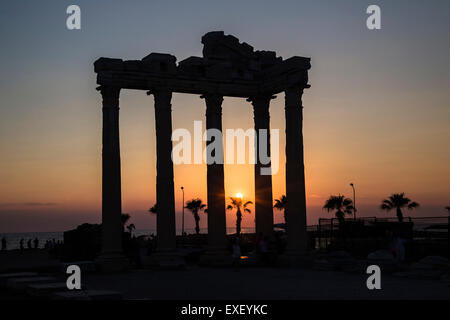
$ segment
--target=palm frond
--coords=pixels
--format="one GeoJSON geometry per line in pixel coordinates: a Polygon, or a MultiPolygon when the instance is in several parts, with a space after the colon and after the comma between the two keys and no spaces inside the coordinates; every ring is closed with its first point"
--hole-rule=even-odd
{"type": "Polygon", "coordinates": [[[148,210],[150,213],[157,214],[158,209],[157,204],[155,204],[148,210]]]}
{"type": "Polygon", "coordinates": [[[389,211],[394,208],[394,206],[393,202],[389,199],[384,199],[382,202],[381,206],[380,204],[380,209],[384,210],[389,211]]]}
{"type": "Polygon", "coordinates": [[[128,213],[122,213],[121,215],[121,219],[122,225],[124,225],[128,222],[131,217],[128,213]]]}
{"type": "Polygon", "coordinates": [[[274,208],[275,208],[279,210],[283,210],[286,206],[287,201],[287,197],[284,195],[282,195],[280,199],[275,199],[275,201],[274,208]]]}
{"type": "Polygon", "coordinates": [[[387,210],[388,211],[393,209],[396,208],[400,210],[403,208],[411,209],[419,207],[419,205],[417,202],[413,202],[410,198],[406,197],[404,192],[400,193],[395,193],[390,195],[387,199],[383,200],[381,206],[379,207],[383,210],[387,210]]]}
{"type": "Polygon", "coordinates": [[[408,204],[408,209],[410,209],[410,210],[414,208],[416,208],[420,206],[419,203],[415,202],[412,202],[408,204]]]}

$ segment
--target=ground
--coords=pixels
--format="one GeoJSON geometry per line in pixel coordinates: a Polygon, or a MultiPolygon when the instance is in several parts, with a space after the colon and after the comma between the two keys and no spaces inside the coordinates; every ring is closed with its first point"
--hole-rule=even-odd
{"type": "Polygon", "coordinates": [[[19,271],[27,271],[29,270],[36,271],[52,269],[57,270],[60,266],[60,262],[56,259],[51,257],[47,251],[42,249],[34,250],[27,250],[27,249],[22,252],[20,250],[0,251],[0,273],[14,272],[19,271]]]}
{"type": "MultiPolygon", "coordinates": [[[[82,285],[91,290],[110,290],[120,292],[124,299],[155,299],[159,300],[192,299],[211,299],[230,300],[253,299],[259,300],[274,299],[384,299],[450,299],[450,286],[448,281],[434,280],[424,280],[405,278],[382,273],[381,280],[381,290],[368,290],[366,284],[368,275],[364,274],[347,273],[338,271],[323,271],[299,268],[280,268],[246,267],[236,271],[232,268],[210,268],[188,265],[185,270],[151,270],[147,269],[133,270],[127,273],[115,274],[82,273],[82,285]]],[[[62,271],[60,263],[56,260],[50,258],[47,252],[43,250],[21,252],[17,251],[4,252],[0,253],[0,272],[23,271],[36,271],[57,276],[60,281],[65,281],[67,275],[62,271]]],[[[0,300],[7,298],[13,299],[10,293],[0,292],[0,300]]]]}
{"type": "Polygon", "coordinates": [[[140,270],[118,275],[86,275],[83,280],[89,289],[104,289],[122,292],[124,299],[221,299],[225,300],[256,299],[278,299],[282,300],[295,299],[450,299],[450,285],[434,280],[417,280],[400,278],[388,275],[383,275],[381,280],[382,290],[368,290],[366,286],[367,275],[361,274],[348,274],[342,272],[279,268],[248,268],[237,271],[230,269],[221,269],[194,267],[190,267],[183,271],[170,271],[140,270]]]}

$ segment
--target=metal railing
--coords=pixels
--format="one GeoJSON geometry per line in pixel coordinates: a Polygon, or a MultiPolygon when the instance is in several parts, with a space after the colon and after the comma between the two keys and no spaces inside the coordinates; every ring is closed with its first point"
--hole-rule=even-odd
{"type": "Polygon", "coordinates": [[[327,248],[335,241],[344,237],[347,239],[366,238],[375,238],[386,237],[381,232],[386,232],[394,226],[401,226],[405,229],[409,230],[408,235],[411,240],[418,241],[438,242],[442,244],[447,244],[448,250],[450,250],[450,216],[435,216],[431,217],[405,217],[401,225],[396,217],[363,217],[356,219],[346,219],[342,225],[337,218],[320,218],[315,231],[309,228],[309,233],[314,239],[316,249],[322,249],[327,248]],[[378,234],[369,232],[375,230],[379,233],[378,234]]]}

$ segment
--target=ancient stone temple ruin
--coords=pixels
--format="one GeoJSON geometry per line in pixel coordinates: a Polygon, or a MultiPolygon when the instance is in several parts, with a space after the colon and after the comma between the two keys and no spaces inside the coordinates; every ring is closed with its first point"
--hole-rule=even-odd
{"type": "MultiPolygon", "coordinates": [[[[121,269],[123,258],[121,244],[122,227],[121,222],[121,177],[119,135],[119,97],[121,89],[131,89],[144,90],[154,97],[157,151],[157,238],[158,252],[168,254],[176,250],[176,241],[172,146],[171,96],[173,92],[197,94],[206,101],[206,129],[222,129],[222,101],[225,96],[244,98],[253,105],[255,129],[270,129],[269,105],[274,95],[284,91],[285,95],[286,142],[286,186],[288,222],[288,253],[301,254],[306,248],[306,217],[302,122],[302,95],[305,88],[309,88],[308,81],[309,58],[295,56],[284,60],[272,51],[256,51],[248,43],[240,43],[236,37],[218,31],[206,33],[202,38],[203,57],[190,57],[177,64],[175,55],[152,53],[140,60],[127,60],[107,58],[100,58],[94,63],[97,80],[103,101],[102,206],[103,248],[99,260],[106,269],[121,269]]],[[[226,208],[224,186],[224,164],[207,164],[208,246],[210,253],[219,252],[226,248],[226,208]]],[[[257,233],[270,234],[273,229],[272,186],[271,175],[261,175],[261,167],[270,165],[263,165],[257,160],[255,167],[255,220],[257,233]]],[[[267,146],[270,138],[267,134],[267,146]]]]}

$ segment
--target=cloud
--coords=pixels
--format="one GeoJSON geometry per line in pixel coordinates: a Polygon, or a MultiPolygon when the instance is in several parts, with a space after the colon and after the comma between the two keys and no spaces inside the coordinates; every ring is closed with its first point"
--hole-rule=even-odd
{"type": "Polygon", "coordinates": [[[52,206],[57,205],[57,203],[51,202],[27,202],[23,203],[23,205],[28,206],[52,206]]]}
{"type": "Polygon", "coordinates": [[[23,207],[41,207],[54,206],[58,204],[54,202],[22,202],[20,203],[0,203],[0,208],[23,207]]]}

